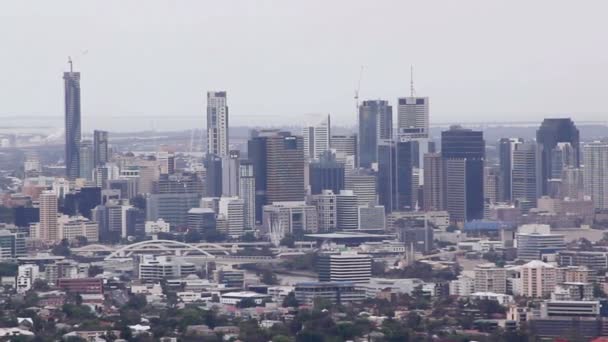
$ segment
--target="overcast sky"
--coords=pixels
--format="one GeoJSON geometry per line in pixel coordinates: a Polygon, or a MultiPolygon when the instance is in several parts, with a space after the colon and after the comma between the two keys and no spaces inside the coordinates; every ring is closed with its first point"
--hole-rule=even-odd
{"type": "Polygon", "coordinates": [[[608,71],[608,2],[604,1],[379,1],[337,1],[321,0],[291,1],[125,1],[76,1],[5,1],[0,4],[0,117],[32,115],[63,118],[62,72],[67,69],[67,55],[73,56],[76,70],[82,73],[82,109],[84,122],[121,122],[120,117],[199,117],[204,128],[205,91],[210,90],[227,90],[232,124],[305,123],[308,113],[330,113],[336,124],[355,125],[354,94],[361,64],[365,66],[361,88],[361,98],[383,98],[395,103],[397,97],[409,94],[409,67],[414,64],[416,93],[431,98],[431,122],[540,120],[544,117],[570,115],[576,120],[604,120],[608,111],[607,91],[608,71]]]}

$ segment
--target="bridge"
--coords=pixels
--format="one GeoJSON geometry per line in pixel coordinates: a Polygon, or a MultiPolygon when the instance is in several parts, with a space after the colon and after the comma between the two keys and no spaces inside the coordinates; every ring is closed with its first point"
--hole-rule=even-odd
{"type": "Polygon", "coordinates": [[[187,243],[170,240],[147,240],[127,245],[111,245],[93,244],[71,249],[72,253],[81,255],[100,256],[105,256],[105,260],[112,260],[132,257],[135,255],[171,255],[203,262],[213,261],[217,263],[234,264],[259,263],[273,263],[281,261],[270,256],[243,256],[234,254],[246,247],[263,246],[270,245],[265,242],[213,243],[202,242],[200,243],[187,243]]]}

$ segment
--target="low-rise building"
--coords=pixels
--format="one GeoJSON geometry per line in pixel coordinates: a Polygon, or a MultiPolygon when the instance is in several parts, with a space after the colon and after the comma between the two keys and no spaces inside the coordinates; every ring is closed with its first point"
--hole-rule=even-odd
{"type": "Polygon", "coordinates": [[[194,264],[186,261],[178,257],[145,255],[143,255],[139,265],[139,278],[146,281],[159,281],[163,279],[184,277],[188,275],[196,273],[196,268],[194,264]]]}
{"type": "Polygon", "coordinates": [[[103,278],[61,278],[57,280],[57,287],[62,290],[69,293],[90,294],[103,294],[103,278]]]}
{"type": "Polygon", "coordinates": [[[170,223],[165,221],[161,218],[157,219],[159,220],[153,221],[146,221],[145,224],[145,232],[149,235],[161,233],[166,233],[170,232],[170,223]]]}
{"type": "Polygon", "coordinates": [[[366,292],[354,283],[350,282],[305,282],[303,283],[297,283],[295,287],[295,292],[296,300],[300,303],[309,305],[313,304],[315,298],[319,297],[335,304],[343,304],[363,301],[366,297],[366,292]]]}
{"type": "Polygon", "coordinates": [[[223,293],[220,299],[220,303],[230,305],[239,305],[242,301],[246,300],[250,300],[257,305],[262,305],[266,301],[271,299],[269,295],[248,291],[241,291],[237,292],[233,292],[223,293]]]}

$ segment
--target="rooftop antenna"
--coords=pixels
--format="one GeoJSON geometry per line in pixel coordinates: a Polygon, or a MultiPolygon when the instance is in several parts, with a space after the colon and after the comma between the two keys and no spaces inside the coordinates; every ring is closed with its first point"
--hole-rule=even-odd
{"type": "Polygon", "coordinates": [[[414,87],[413,72],[413,65],[410,65],[410,97],[414,97],[415,93],[414,87]]]}
{"type": "Polygon", "coordinates": [[[68,62],[70,66],[70,73],[74,72],[73,71],[73,63],[71,57],[72,56],[68,56],[68,62]]]}
{"type": "Polygon", "coordinates": [[[356,112],[358,111],[359,105],[359,94],[361,83],[364,67],[365,66],[361,66],[360,68],[360,72],[358,82],[357,87],[355,90],[355,94],[354,98],[356,103],[356,112]]]}

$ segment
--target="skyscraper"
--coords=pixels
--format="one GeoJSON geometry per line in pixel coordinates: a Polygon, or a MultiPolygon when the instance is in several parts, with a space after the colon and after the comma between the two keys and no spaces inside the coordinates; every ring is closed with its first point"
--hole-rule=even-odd
{"type": "Polygon", "coordinates": [[[532,143],[516,144],[512,154],[513,157],[512,162],[511,189],[512,199],[515,201],[529,203],[530,208],[522,208],[527,211],[532,207],[536,207],[537,199],[541,196],[540,177],[540,163],[539,148],[537,144],[532,143]]]}
{"type": "Polygon", "coordinates": [[[55,242],[60,240],[57,218],[58,208],[57,197],[53,191],[45,191],[39,196],[40,206],[40,220],[37,231],[37,237],[45,241],[55,242]]]}
{"type": "Polygon", "coordinates": [[[377,194],[377,176],[371,171],[362,169],[358,169],[345,175],[345,190],[351,190],[356,197],[358,207],[359,206],[366,206],[372,204],[374,205],[378,203],[377,194]]]}
{"type": "Polygon", "coordinates": [[[94,158],[94,152],[93,145],[92,141],[88,140],[82,140],[80,144],[79,153],[79,173],[80,171],[79,177],[88,180],[93,180],[94,158]]]}
{"type": "Polygon", "coordinates": [[[590,195],[596,209],[608,209],[608,143],[595,141],[587,144],[583,147],[584,165],[584,174],[583,178],[585,191],[586,195],[590,195]]]}
{"type": "Polygon", "coordinates": [[[579,152],[579,132],[574,123],[570,118],[550,118],[543,121],[540,127],[537,131],[536,138],[537,143],[541,146],[541,190],[543,195],[548,192],[547,181],[554,175],[553,170],[554,150],[559,142],[566,142],[571,144],[572,148],[573,161],[571,166],[576,167],[580,167],[579,152]]]}
{"type": "Polygon", "coordinates": [[[513,152],[516,148],[516,146],[523,143],[523,139],[519,138],[501,138],[498,143],[499,163],[500,175],[499,197],[501,201],[509,202],[512,198],[511,194],[512,172],[512,166],[513,152]]]}
{"type": "Polygon", "coordinates": [[[319,160],[309,163],[309,179],[311,194],[321,194],[323,190],[331,190],[335,193],[339,193],[339,191],[344,189],[344,177],[345,171],[344,164],[337,162],[335,156],[329,151],[327,151],[321,155],[319,160]]]}
{"type": "Polygon", "coordinates": [[[415,97],[413,93],[413,83],[412,86],[412,92],[409,97],[398,98],[398,127],[400,138],[417,142],[415,149],[417,158],[413,161],[413,165],[419,168],[423,168],[423,162],[424,154],[429,153],[429,101],[428,97],[415,97]]]}
{"type": "Polygon", "coordinates": [[[246,231],[254,228],[255,224],[255,180],[253,166],[249,161],[242,161],[239,166],[239,196],[244,202],[244,222],[246,231]]]}
{"type": "Polygon", "coordinates": [[[81,137],[81,114],[80,91],[80,72],[73,72],[72,62],[70,59],[70,71],[63,74],[65,94],[65,155],[66,177],[72,181],[80,176],[80,172],[79,168],[80,164],[79,152],[81,137]]]}
{"type": "Polygon", "coordinates": [[[395,210],[413,210],[415,206],[414,200],[413,172],[413,165],[415,142],[411,141],[403,141],[395,142],[391,140],[381,140],[378,147],[378,183],[377,187],[379,200],[379,204],[384,206],[386,211],[389,213],[395,210]]]}
{"type": "Polygon", "coordinates": [[[413,128],[417,129],[418,137],[429,138],[429,102],[428,97],[415,97],[411,96],[407,97],[398,98],[398,128],[412,129],[413,128]]]}
{"type": "Polygon", "coordinates": [[[95,130],[94,133],[93,145],[94,153],[94,162],[95,166],[101,166],[109,161],[108,138],[108,132],[106,131],[95,130]]]}
{"type": "Polygon", "coordinates": [[[330,145],[331,149],[335,151],[336,158],[338,161],[343,163],[351,169],[356,167],[358,165],[357,156],[358,155],[357,150],[358,146],[356,133],[349,135],[332,135],[330,141],[330,145]]]}
{"type": "Polygon", "coordinates": [[[330,149],[330,117],[328,114],[317,124],[304,127],[302,132],[305,158],[310,159],[318,158],[326,151],[330,149]]]}
{"type": "Polygon", "coordinates": [[[359,163],[359,167],[370,168],[372,163],[377,162],[378,143],[382,139],[391,139],[393,126],[392,121],[392,107],[384,100],[369,100],[364,102],[359,108],[359,163]]]}
{"type": "Polygon", "coordinates": [[[222,175],[222,159],[216,155],[208,154],[203,161],[206,170],[204,192],[205,197],[220,197],[222,194],[222,182],[223,184],[222,175]]]}
{"type": "Polygon", "coordinates": [[[207,150],[208,154],[212,154],[220,156],[220,157],[227,156],[229,152],[229,118],[226,94],[225,90],[217,92],[211,91],[207,93],[207,150]]]}
{"type": "Polygon", "coordinates": [[[304,157],[302,137],[292,135],[288,132],[268,131],[254,131],[252,137],[248,143],[248,156],[253,166],[256,190],[256,221],[261,222],[263,206],[274,202],[293,201],[303,201],[305,193],[304,180],[304,157]]]}
{"type": "Polygon", "coordinates": [[[477,219],[482,219],[484,209],[483,172],[485,152],[485,143],[483,139],[483,132],[463,128],[459,126],[452,126],[449,130],[442,132],[442,154],[445,180],[446,208],[450,215],[450,219],[454,222],[465,222],[477,219]]]}
{"type": "Polygon", "coordinates": [[[236,150],[231,150],[228,156],[224,156],[222,159],[222,196],[230,196],[228,197],[238,196],[239,192],[239,173],[240,155],[240,151],[236,150]]]}
{"type": "Polygon", "coordinates": [[[426,211],[431,211],[444,210],[445,206],[444,197],[444,178],[441,154],[437,153],[429,153],[424,156],[424,172],[423,195],[423,209],[426,211]]]}

